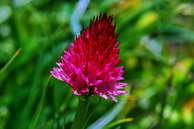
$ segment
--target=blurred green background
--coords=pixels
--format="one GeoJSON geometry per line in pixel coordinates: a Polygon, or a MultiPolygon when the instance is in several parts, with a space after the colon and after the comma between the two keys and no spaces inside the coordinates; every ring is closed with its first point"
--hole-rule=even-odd
{"type": "Polygon", "coordinates": [[[190,129],[194,129],[194,34],[194,1],[190,0],[78,0],[0,0],[0,129],[69,129],[73,120],[78,102],[78,97],[73,95],[69,86],[55,79],[49,77],[49,70],[56,65],[55,63],[63,53],[63,52],[83,27],[87,27],[91,18],[103,12],[114,16],[114,21],[116,24],[120,42],[122,65],[125,65],[125,81],[130,84],[125,88],[129,91],[128,95],[119,96],[119,102],[115,103],[109,100],[104,100],[94,96],[90,109],[94,110],[88,124],[88,129],[190,129]]]}

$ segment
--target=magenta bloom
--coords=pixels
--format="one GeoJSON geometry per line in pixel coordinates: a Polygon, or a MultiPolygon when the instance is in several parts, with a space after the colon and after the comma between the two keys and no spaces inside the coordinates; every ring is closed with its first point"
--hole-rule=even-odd
{"type": "Polygon", "coordinates": [[[69,84],[72,88],[75,95],[94,94],[98,95],[106,99],[110,98],[114,101],[116,101],[115,96],[128,93],[125,91],[120,89],[127,85],[127,83],[119,82],[119,81],[124,79],[122,76],[124,72],[123,70],[123,66],[118,66],[120,62],[119,55],[119,51],[118,47],[119,43],[117,40],[117,36],[115,32],[115,26],[112,22],[112,18],[104,14],[98,17],[93,20],[88,28],[82,31],[80,35],[75,39],[67,51],[65,51],[58,64],[58,68],[53,68],[51,72],[52,76],[56,78],[69,84]]]}

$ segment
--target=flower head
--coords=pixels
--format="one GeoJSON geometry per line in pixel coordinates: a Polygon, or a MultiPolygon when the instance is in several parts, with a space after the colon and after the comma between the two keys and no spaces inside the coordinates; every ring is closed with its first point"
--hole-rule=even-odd
{"type": "Polygon", "coordinates": [[[116,101],[115,96],[128,93],[120,88],[122,88],[128,84],[118,81],[123,80],[123,66],[118,66],[120,62],[119,55],[119,49],[118,47],[119,43],[117,40],[117,36],[115,32],[115,26],[112,22],[112,18],[104,14],[96,18],[91,22],[89,27],[82,31],[80,35],[74,40],[69,49],[65,51],[59,62],[57,68],[53,68],[51,72],[52,76],[56,78],[69,84],[72,87],[74,95],[94,94],[98,95],[106,99],[110,98],[114,101],[116,101]]]}

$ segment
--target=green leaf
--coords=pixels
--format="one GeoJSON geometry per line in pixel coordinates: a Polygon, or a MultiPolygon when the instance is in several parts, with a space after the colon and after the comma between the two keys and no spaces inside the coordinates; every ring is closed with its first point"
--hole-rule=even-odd
{"type": "Polygon", "coordinates": [[[100,118],[97,120],[86,129],[102,129],[114,119],[122,109],[124,106],[126,104],[128,95],[125,95],[120,101],[120,102],[116,104],[113,108],[100,118]]]}
{"type": "Polygon", "coordinates": [[[114,122],[111,123],[104,128],[105,129],[110,129],[114,127],[124,123],[130,122],[134,119],[132,118],[127,118],[119,120],[118,120],[114,122]]]}

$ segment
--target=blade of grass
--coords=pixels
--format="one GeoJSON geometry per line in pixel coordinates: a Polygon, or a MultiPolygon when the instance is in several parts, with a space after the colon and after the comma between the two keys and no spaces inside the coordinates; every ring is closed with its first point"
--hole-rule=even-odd
{"type": "Polygon", "coordinates": [[[132,118],[127,118],[119,120],[118,120],[114,122],[111,123],[104,128],[105,129],[110,129],[114,127],[124,123],[130,122],[134,119],[132,118]]]}
{"type": "Polygon", "coordinates": [[[0,71],[0,75],[4,73],[6,70],[7,68],[8,70],[8,68],[14,60],[20,53],[21,52],[21,48],[19,48],[15,53],[5,65],[0,71]]]}
{"type": "Polygon", "coordinates": [[[45,98],[48,85],[51,78],[51,75],[50,75],[43,89],[42,95],[40,101],[40,103],[39,103],[36,111],[31,122],[29,126],[29,129],[35,129],[37,124],[40,117],[40,115],[42,111],[44,103],[45,98]]]}
{"type": "Polygon", "coordinates": [[[124,105],[125,105],[127,101],[128,95],[124,95],[123,97],[118,104],[114,105],[116,106],[114,107],[108,112],[92,124],[86,129],[103,129],[107,124],[113,120],[122,109],[124,105]]]}

